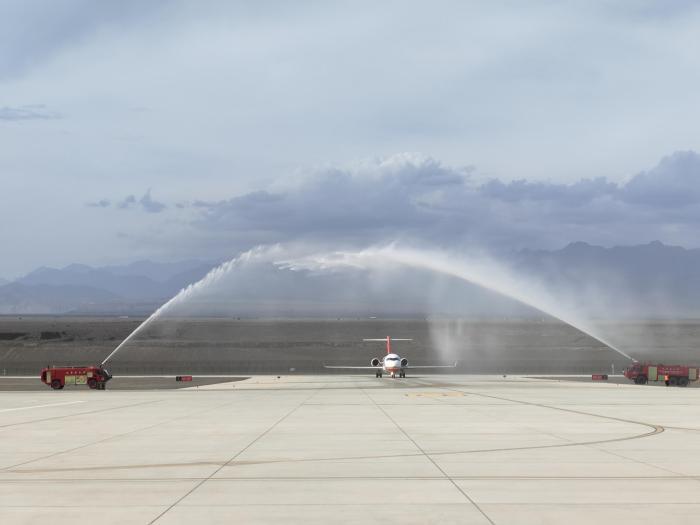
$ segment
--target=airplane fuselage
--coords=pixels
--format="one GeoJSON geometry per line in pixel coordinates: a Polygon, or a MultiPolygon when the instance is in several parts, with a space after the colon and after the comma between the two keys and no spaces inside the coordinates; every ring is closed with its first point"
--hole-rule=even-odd
{"type": "Polygon", "coordinates": [[[397,354],[393,353],[389,353],[382,359],[381,368],[384,373],[390,374],[391,377],[394,378],[398,375],[400,377],[404,377],[405,375],[402,364],[402,358],[397,354]]]}
{"type": "Polygon", "coordinates": [[[389,373],[396,372],[400,372],[402,368],[401,365],[401,358],[396,354],[391,353],[385,356],[383,360],[382,367],[385,372],[389,373]]]}

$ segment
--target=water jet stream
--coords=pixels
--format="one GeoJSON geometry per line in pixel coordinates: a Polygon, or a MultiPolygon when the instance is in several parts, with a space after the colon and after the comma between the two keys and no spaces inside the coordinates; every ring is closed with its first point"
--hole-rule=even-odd
{"type": "Polygon", "coordinates": [[[186,287],[156,310],[117,346],[100,364],[105,365],[115,354],[156,319],[172,307],[218,281],[242,263],[258,260],[264,261],[277,256],[276,266],[284,269],[297,270],[331,270],[347,267],[365,270],[386,269],[388,263],[430,271],[454,277],[497,293],[534,308],[579,330],[597,340],[620,355],[636,363],[635,359],[598,334],[574,313],[565,311],[559,302],[542,290],[513,276],[503,267],[494,261],[486,259],[452,259],[444,253],[432,251],[401,249],[391,245],[383,248],[371,248],[355,252],[336,252],[320,254],[285,260],[279,257],[283,251],[279,246],[255,248],[215,268],[199,281],[186,287]]]}
{"type": "Polygon", "coordinates": [[[246,262],[256,257],[263,252],[263,248],[256,248],[224,263],[208,272],[203,278],[195,283],[191,284],[179,292],[155,311],[132,332],[101,362],[102,367],[122,348],[131,340],[165,312],[175,305],[182,302],[194,294],[203,289],[218,281],[241,263],[246,262]]]}
{"type": "Polygon", "coordinates": [[[388,263],[432,271],[441,274],[454,277],[510,298],[540,311],[567,324],[592,337],[620,355],[634,362],[638,361],[620,349],[602,336],[597,334],[595,328],[589,326],[574,313],[565,311],[559,301],[548,295],[545,291],[514,277],[503,267],[494,261],[486,259],[455,260],[440,252],[397,248],[392,245],[384,248],[372,248],[356,252],[336,252],[329,254],[318,255],[290,261],[283,261],[282,265],[291,269],[307,269],[326,270],[345,266],[368,270],[372,268],[385,269],[388,263]]]}

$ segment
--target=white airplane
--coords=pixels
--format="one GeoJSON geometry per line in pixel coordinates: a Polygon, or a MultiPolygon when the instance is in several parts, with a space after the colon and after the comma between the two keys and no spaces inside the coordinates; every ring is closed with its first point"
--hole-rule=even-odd
{"type": "Polygon", "coordinates": [[[397,373],[400,378],[406,378],[406,369],[424,369],[447,368],[455,368],[457,363],[450,365],[433,365],[409,366],[407,358],[402,358],[397,354],[391,352],[391,345],[392,341],[412,341],[412,339],[408,339],[392,338],[388,335],[386,338],[372,339],[363,339],[363,341],[381,341],[386,343],[386,349],[387,353],[382,359],[374,358],[370,361],[370,366],[330,366],[324,365],[325,368],[332,369],[374,370],[376,378],[381,378],[384,372],[390,374],[392,378],[396,378],[397,373]]]}

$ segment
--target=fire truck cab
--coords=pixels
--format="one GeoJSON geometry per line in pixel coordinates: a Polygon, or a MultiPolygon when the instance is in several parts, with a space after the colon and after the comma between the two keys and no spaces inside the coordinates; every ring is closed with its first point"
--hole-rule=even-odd
{"type": "Polygon", "coordinates": [[[106,382],[113,378],[106,369],[101,366],[90,366],[84,367],[71,366],[67,367],[48,367],[41,370],[41,381],[56,390],[63,389],[65,385],[86,385],[91,389],[104,390],[106,382]]]}

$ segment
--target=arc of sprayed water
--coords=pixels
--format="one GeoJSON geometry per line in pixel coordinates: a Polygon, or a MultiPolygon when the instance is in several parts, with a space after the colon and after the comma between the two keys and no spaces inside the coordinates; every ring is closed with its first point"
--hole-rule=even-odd
{"type": "MultiPolygon", "coordinates": [[[[353,253],[344,252],[290,261],[279,261],[278,266],[294,269],[312,261],[319,269],[343,266],[353,266],[366,269],[376,264],[377,260],[392,260],[397,263],[421,269],[425,269],[455,277],[495,292],[541,311],[589,335],[619,354],[632,361],[638,361],[603,338],[593,333],[594,331],[583,326],[581,322],[568,315],[555,313],[555,309],[539,303],[540,302],[502,286],[468,272],[457,270],[442,256],[435,254],[422,255],[414,251],[399,250],[391,246],[387,248],[367,250],[353,253]]],[[[200,290],[219,280],[238,264],[243,261],[250,260],[266,251],[270,252],[270,248],[258,247],[215,268],[199,281],[186,287],[156,310],[120,343],[102,362],[102,367],[122,348],[132,339],[172,306],[184,300],[200,290]]]]}
{"type": "Polygon", "coordinates": [[[139,333],[152,323],[156,319],[174,305],[182,301],[215,282],[219,280],[238,264],[243,261],[249,260],[262,252],[262,248],[256,248],[226,262],[208,272],[202,279],[184,288],[168,301],[162,305],[145,320],[133,331],[100,363],[102,367],[122,348],[139,333]]]}
{"type": "MultiPolygon", "coordinates": [[[[324,269],[346,265],[366,269],[375,265],[379,262],[393,261],[401,265],[428,270],[457,278],[505,296],[536,309],[573,327],[587,334],[620,355],[634,362],[638,361],[623,351],[588,327],[574,316],[562,313],[530,296],[535,294],[519,293],[514,290],[518,285],[508,286],[503,286],[475,272],[471,273],[463,268],[458,268],[441,254],[401,249],[390,247],[364,250],[359,252],[338,252],[328,255],[317,256],[310,260],[319,268],[324,269]]],[[[295,260],[280,263],[290,268],[303,267],[310,259],[295,260]]],[[[493,272],[496,267],[496,263],[491,263],[493,272]]]]}

